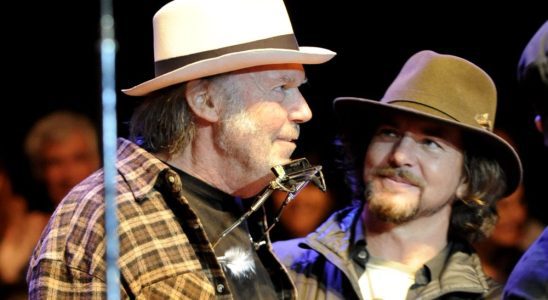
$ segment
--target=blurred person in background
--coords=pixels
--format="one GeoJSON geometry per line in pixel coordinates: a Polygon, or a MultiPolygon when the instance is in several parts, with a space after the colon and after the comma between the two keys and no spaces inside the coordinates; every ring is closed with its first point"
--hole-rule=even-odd
{"type": "MultiPolygon", "coordinates": [[[[526,46],[518,64],[518,81],[521,83],[523,99],[528,102],[535,109],[536,115],[534,121],[538,130],[543,133],[545,146],[548,147],[548,21],[546,21],[533,36],[526,46]]],[[[521,258],[515,267],[510,276],[505,287],[503,295],[504,299],[548,299],[548,228],[545,228],[539,238],[532,244],[521,258]]]]}
{"type": "Polygon", "coordinates": [[[100,156],[97,133],[93,123],[84,115],[67,111],[56,111],[43,117],[36,122],[30,130],[25,140],[25,151],[30,161],[32,172],[40,187],[38,192],[25,191],[25,197],[15,192],[7,169],[1,164],[0,169],[0,270],[1,299],[26,299],[28,293],[24,275],[32,252],[53,210],[70,190],[73,187],[100,167],[100,156]],[[35,198],[33,204],[28,201],[26,193],[35,198]]]}
{"type": "MultiPolygon", "coordinates": [[[[272,239],[286,239],[299,237],[303,237],[318,227],[333,210],[335,206],[335,200],[332,196],[330,190],[324,192],[312,185],[306,185],[299,193],[295,199],[291,200],[284,209],[280,218],[279,226],[274,227],[274,230],[278,232],[278,235],[273,235],[272,239]]],[[[272,195],[272,201],[271,205],[274,213],[282,205],[288,193],[277,190],[272,195]]]]}
{"type": "MultiPolygon", "coordinates": [[[[490,236],[484,240],[474,243],[474,247],[480,257],[484,271],[490,276],[498,282],[504,284],[515,265],[523,253],[527,248],[542,231],[543,227],[538,221],[528,216],[528,210],[526,200],[525,184],[521,182],[513,193],[498,201],[496,206],[498,217],[497,222],[490,236]]],[[[519,148],[507,130],[499,129],[495,129],[495,133],[504,139],[519,152],[519,148]]],[[[524,164],[524,174],[528,171],[528,166],[524,164]]]]}
{"type": "Polygon", "coordinates": [[[30,130],[25,141],[25,151],[30,161],[33,173],[37,181],[47,190],[47,195],[53,208],[58,205],[65,195],[76,185],[92,173],[100,168],[101,162],[97,132],[92,122],[85,115],[69,111],[56,111],[39,119],[30,130]]]}
{"type": "Polygon", "coordinates": [[[25,198],[14,190],[10,173],[4,162],[6,158],[0,157],[0,299],[26,299],[27,295],[27,288],[24,275],[30,256],[43,228],[47,223],[49,216],[36,211],[31,211],[25,198]]]}

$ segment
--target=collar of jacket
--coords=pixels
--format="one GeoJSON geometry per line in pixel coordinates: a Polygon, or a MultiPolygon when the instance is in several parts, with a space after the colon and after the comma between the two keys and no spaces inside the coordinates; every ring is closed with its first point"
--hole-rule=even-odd
{"type": "Polygon", "coordinates": [[[124,161],[116,161],[117,170],[124,179],[131,190],[135,199],[139,202],[145,199],[147,194],[154,186],[160,173],[164,170],[170,168],[167,165],[150,153],[128,140],[123,138],[118,138],[118,148],[117,152],[118,157],[124,157],[124,161]]]}
{"type": "MultiPolygon", "coordinates": [[[[356,289],[359,276],[352,266],[351,250],[356,239],[354,227],[358,222],[362,210],[362,206],[353,205],[336,212],[325,222],[312,233],[305,238],[302,245],[316,250],[343,271],[356,289]]],[[[425,286],[421,287],[420,299],[429,299],[436,298],[442,295],[454,292],[462,292],[476,294],[486,294],[494,282],[483,273],[478,256],[467,246],[454,241],[444,267],[438,278],[434,278],[425,286]]]]}

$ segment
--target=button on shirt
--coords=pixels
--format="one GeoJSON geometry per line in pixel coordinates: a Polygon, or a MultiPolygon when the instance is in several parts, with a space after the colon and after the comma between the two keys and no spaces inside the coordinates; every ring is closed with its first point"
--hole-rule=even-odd
{"type": "MultiPolygon", "coordinates": [[[[220,241],[214,250],[217,257],[226,256],[228,251],[234,251],[249,259],[239,263],[254,266],[252,271],[248,268],[238,272],[240,266],[235,266],[231,269],[226,264],[222,264],[232,294],[239,299],[277,299],[275,288],[269,275],[251,244],[251,238],[245,221],[220,241]]],[[[210,241],[215,242],[224,230],[234,223],[243,213],[240,200],[215,188],[196,178],[182,171],[172,167],[180,175],[183,182],[183,194],[199,218],[210,241]]],[[[220,283],[217,287],[217,292],[222,293],[226,287],[220,283]]]]}

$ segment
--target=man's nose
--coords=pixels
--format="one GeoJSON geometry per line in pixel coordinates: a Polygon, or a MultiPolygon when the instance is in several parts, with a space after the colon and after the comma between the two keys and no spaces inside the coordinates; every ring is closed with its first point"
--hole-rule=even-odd
{"type": "Polygon", "coordinates": [[[296,90],[296,97],[294,102],[289,109],[289,116],[290,120],[296,123],[304,123],[309,121],[312,117],[312,112],[306,100],[303,96],[300,91],[296,90]]]}
{"type": "Polygon", "coordinates": [[[390,158],[391,164],[395,166],[410,166],[414,165],[416,158],[416,141],[411,137],[404,135],[398,142],[394,144],[390,158]]]}

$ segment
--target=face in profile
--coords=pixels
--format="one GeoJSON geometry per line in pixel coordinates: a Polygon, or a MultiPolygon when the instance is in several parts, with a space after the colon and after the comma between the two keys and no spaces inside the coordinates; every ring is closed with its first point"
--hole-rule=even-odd
{"type": "Polygon", "coordinates": [[[246,177],[245,181],[255,180],[271,175],[270,168],[275,165],[289,162],[290,157],[296,147],[295,141],[299,138],[299,124],[308,121],[312,116],[310,109],[299,90],[299,86],[305,82],[305,75],[302,66],[290,64],[251,68],[229,74],[219,87],[213,89],[214,96],[236,104],[226,105],[217,128],[214,139],[218,150],[223,158],[233,166],[233,170],[237,170],[246,177]]]}
{"type": "Polygon", "coordinates": [[[50,197],[56,206],[68,192],[76,185],[100,167],[100,159],[96,141],[84,132],[77,130],[71,132],[62,139],[45,143],[41,148],[42,168],[43,179],[50,197]]]}

